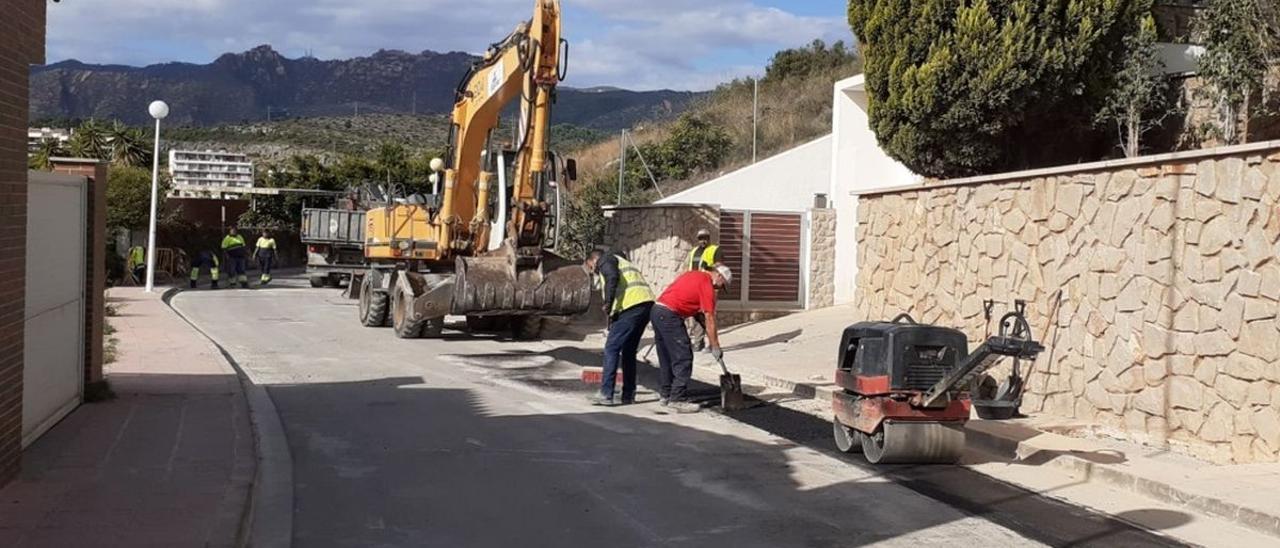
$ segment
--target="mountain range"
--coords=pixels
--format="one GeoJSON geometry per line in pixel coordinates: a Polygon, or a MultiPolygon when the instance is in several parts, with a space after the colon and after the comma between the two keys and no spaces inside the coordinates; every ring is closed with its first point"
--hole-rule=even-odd
{"type": "MultiPolygon", "coordinates": [[[[145,106],[153,99],[164,99],[170,106],[169,123],[193,126],[231,124],[286,117],[342,116],[360,113],[408,114],[447,113],[452,107],[455,88],[477,57],[466,53],[424,51],[416,54],[397,50],[380,50],[372,55],[340,60],[321,60],[311,57],[288,59],[266,44],[241,53],[225,53],[209,64],[165,63],[141,67],[89,64],[71,60],[31,68],[30,119],[118,119],[137,126],[151,122],[145,106]]],[[[675,117],[703,93],[662,90],[638,92],[609,87],[578,89],[560,86],[554,121],[604,131],[628,128],[640,121],[675,117]]]]}

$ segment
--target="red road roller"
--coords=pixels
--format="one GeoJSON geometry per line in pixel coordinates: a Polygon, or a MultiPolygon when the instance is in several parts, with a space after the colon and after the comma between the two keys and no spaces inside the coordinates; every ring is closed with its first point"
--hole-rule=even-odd
{"type": "Polygon", "coordinates": [[[1033,361],[1045,348],[1035,341],[1021,308],[1001,317],[998,331],[970,354],[966,336],[960,330],[918,323],[905,313],[890,322],[860,322],[845,329],[839,351],[836,383],[842,390],[833,396],[835,443],[842,452],[862,452],[872,464],[905,463],[956,463],[965,448],[965,425],[970,416],[969,388],[973,380],[1005,358],[1033,361]]]}

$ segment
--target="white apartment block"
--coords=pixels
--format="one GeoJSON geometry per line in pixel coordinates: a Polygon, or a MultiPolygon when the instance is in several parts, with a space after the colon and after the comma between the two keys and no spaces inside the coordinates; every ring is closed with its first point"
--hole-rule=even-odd
{"type": "Polygon", "coordinates": [[[72,130],[68,129],[58,128],[40,127],[42,128],[28,128],[27,144],[29,152],[34,152],[40,149],[41,144],[47,141],[57,141],[61,146],[65,146],[72,136],[72,130]]]}
{"type": "Polygon", "coordinates": [[[239,198],[233,191],[238,188],[252,188],[254,184],[254,166],[244,154],[207,150],[203,151],[169,150],[169,168],[173,184],[171,195],[177,197],[208,197],[239,198]]]}

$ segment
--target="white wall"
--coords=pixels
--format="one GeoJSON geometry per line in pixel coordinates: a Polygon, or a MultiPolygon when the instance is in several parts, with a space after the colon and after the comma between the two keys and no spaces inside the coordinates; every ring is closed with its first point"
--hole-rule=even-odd
{"type": "Polygon", "coordinates": [[[29,175],[27,229],[25,310],[22,434],[24,447],[31,443],[77,406],[81,400],[84,374],[84,312],[86,209],[86,177],[32,171],[29,175]]]}
{"type": "Polygon", "coordinates": [[[792,149],[658,201],[657,204],[702,204],[719,205],[722,209],[735,210],[803,212],[813,207],[815,194],[830,192],[832,137],[827,136],[792,149]]]}
{"type": "Polygon", "coordinates": [[[835,84],[834,92],[830,195],[833,207],[837,210],[835,279],[835,303],[840,304],[853,302],[857,270],[857,199],[851,193],[879,188],[902,186],[919,182],[923,179],[889,156],[880,148],[875,135],[870,128],[867,113],[868,104],[862,74],[835,84]]]}

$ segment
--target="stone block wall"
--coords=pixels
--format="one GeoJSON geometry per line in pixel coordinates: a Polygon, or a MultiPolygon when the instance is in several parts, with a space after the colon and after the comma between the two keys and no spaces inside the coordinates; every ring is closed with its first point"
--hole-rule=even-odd
{"type": "Polygon", "coordinates": [[[718,242],[720,219],[719,207],[702,205],[680,205],[674,204],[606,209],[605,215],[608,219],[607,242],[613,249],[625,252],[640,269],[652,287],[659,293],[687,268],[685,263],[689,253],[696,245],[696,234],[701,229],[708,229],[718,242]]]}
{"type": "Polygon", "coordinates": [[[1023,409],[1090,421],[1101,431],[1220,462],[1275,462],[1280,454],[1280,174],[1280,142],[1043,172],[1022,177],[1014,175],[940,183],[932,187],[861,197],[858,215],[859,266],[856,306],[865,318],[887,318],[908,310],[919,320],[961,328],[976,341],[985,331],[983,300],[1027,300],[1030,325],[1048,349],[1034,364],[1023,409]]]}
{"type": "Polygon", "coordinates": [[[836,226],[836,213],[835,209],[810,209],[810,240],[809,244],[810,254],[809,277],[809,309],[829,307],[834,304],[836,226]]]}

